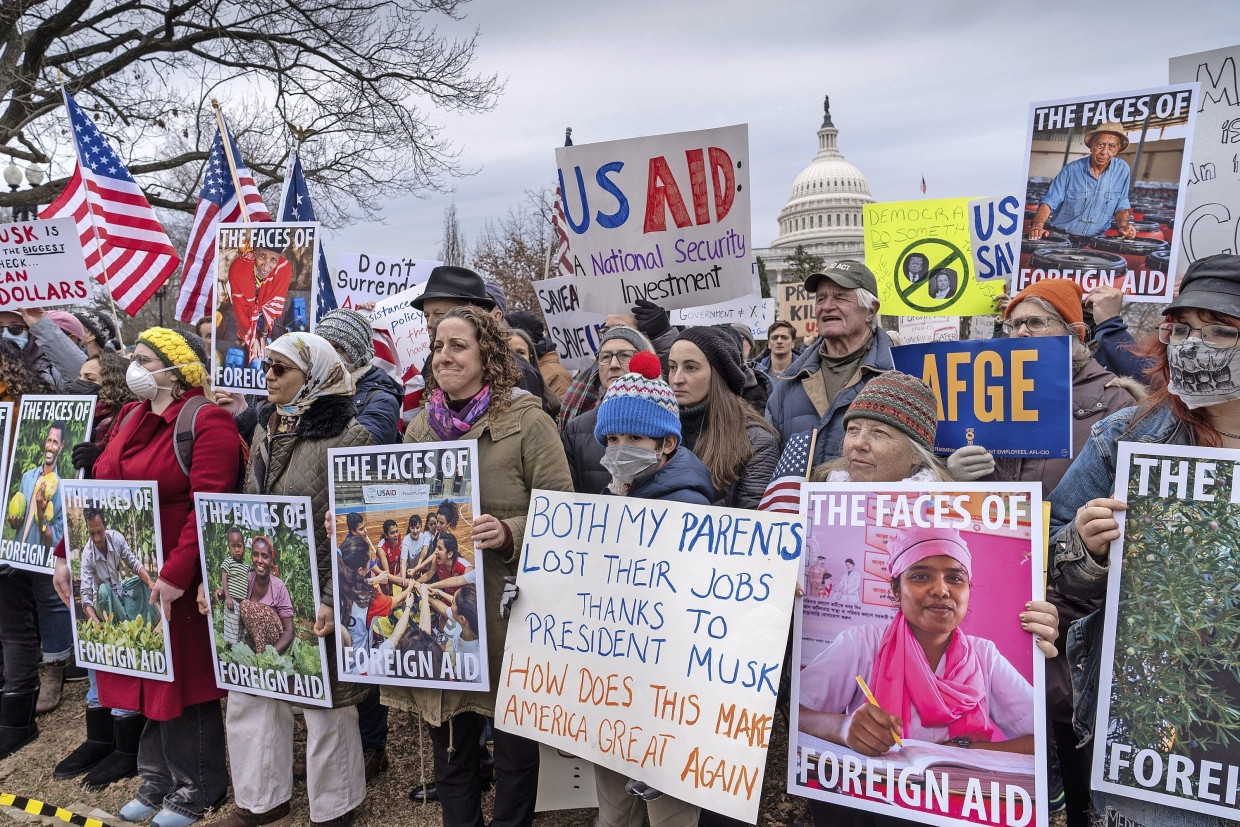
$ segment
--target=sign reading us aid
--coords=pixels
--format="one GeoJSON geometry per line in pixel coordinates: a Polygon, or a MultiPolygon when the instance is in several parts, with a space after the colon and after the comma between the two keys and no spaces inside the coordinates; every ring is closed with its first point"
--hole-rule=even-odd
{"type": "Polygon", "coordinates": [[[921,378],[931,387],[936,399],[938,423],[934,451],[945,455],[967,445],[981,445],[996,456],[1050,458],[1072,457],[1071,353],[1069,336],[1012,339],[972,340],[900,346],[891,350],[895,369],[921,378]]]}
{"type": "Polygon", "coordinates": [[[498,682],[495,727],[528,737],[641,781],[676,798],[753,824],[757,820],[787,633],[803,542],[803,521],[798,515],[687,505],[682,503],[534,490],[531,497],[518,571],[520,595],[513,607],[498,682]]]}
{"type": "Polygon", "coordinates": [[[557,148],[556,159],[572,262],[583,309],[604,314],[646,299],[672,311],[744,297],[751,291],[751,248],[748,132],[746,124],[720,128],[557,148]]]}

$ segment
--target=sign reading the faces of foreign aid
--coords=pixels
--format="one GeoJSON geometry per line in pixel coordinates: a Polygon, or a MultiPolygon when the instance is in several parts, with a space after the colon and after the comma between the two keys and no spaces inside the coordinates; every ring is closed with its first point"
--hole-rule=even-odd
{"type": "Polygon", "coordinates": [[[605,314],[647,300],[669,310],[714,304],[744,296],[751,291],[751,247],[748,130],[746,124],[720,128],[556,148],[556,159],[571,260],[583,310],[605,314]]]}
{"type": "Polygon", "coordinates": [[[495,724],[500,729],[529,737],[640,781],[677,798],[734,818],[756,822],[802,539],[802,524],[795,515],[694,506],[670,502],[535,490],[532,494],[518,570],[519,597],[513,606],[498,684],[495,724]]]}
{"type": "Polygon", "coordinates": [[[1122,533],[1110,547],[1091,785],[1097,790],[1225,820],[1240,819],[1240,649],[1235,645],[1240,632],[1240,570],[1235,561],[1240,538],[1240,465],[1233,450],[1120,442],[1116,466],[1115,497],[1127,502],[1127,510],[1114,512],[1122,533]]]}
{"type": "Polygon", "coordinates": [[[1073,426],[1071,340],[1067,336],[1053,336],[943,342],[898,346],[890,351],[895,369],[921,378],[935,394],[938,423],[933,451],[945,455],[965,446],[980,445],[998,457],[1068,458],[1073,455],[1072,430],[1073,426]]]}
{"type": "Polygon", "coordinates": [[[1179,251],[1171,242],[1178,216],[1183,216],[1185,190],[1196,115],[1196,83],[1031,103],[1025,149],[1027,167],[1021,263],[1010,284],[1012,294],[1042,279],[1072,279],[1087,292],[1102,284],[1120,289],[1129,301],[1164,303],[1173,296],[1179,251]]]}
{"type": "Polygon", "coordinates": [[[1028,601],[1043,594],[1041,484],[897,483],[810,483],[802,490],[801,509],[806,521],[806,550],[802,572],[805,595],[795,619],[788,791],[793,794],[916,823],[942,825],[978,823],[1016,827],[1045,827],[1048,821],[1043,656],[1018,619],[1028,601]]]}

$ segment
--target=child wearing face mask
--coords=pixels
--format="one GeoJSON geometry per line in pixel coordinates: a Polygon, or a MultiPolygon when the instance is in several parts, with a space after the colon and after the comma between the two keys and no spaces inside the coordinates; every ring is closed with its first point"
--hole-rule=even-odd
{"type": "MultiPolygon", "coordinates": [[[[710,505],[715,492],[709,470],[690,450],[678,450],[681,437],[680,411],[674,391],[661,378],[661,363],[653,352],[637,352],[630,361],[630,372],[613,381],[599,405],[594,437],[606,449],[601,464],[613,476],[607,490],[616,495],[710,505]]],[[[594,765],[600,827],[615,827],[642,822],[643,807],[650,824],[683,827],[697,824],[699,808],[601,766],[594,765]]]]}

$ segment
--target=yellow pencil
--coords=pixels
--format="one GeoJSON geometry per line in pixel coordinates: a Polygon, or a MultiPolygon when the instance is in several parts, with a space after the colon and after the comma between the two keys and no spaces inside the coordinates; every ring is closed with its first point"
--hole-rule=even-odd
{"type": "MultiPolygon", "coordinates": [[[[855,679],[865,695],[869,703],[877,707],[880,706],[861,675],[857,675],[855,679]]],[[[897,746],[903,747],[903,743],[899,734],[893,727],[891,733],[897,746]]]]}

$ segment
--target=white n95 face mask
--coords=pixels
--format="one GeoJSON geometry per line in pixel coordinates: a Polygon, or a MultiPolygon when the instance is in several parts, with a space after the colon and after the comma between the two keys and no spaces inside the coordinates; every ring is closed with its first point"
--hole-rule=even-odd
{"type": "Polygon", "coordinates": [[[131,392],[140,400],[145,401],[153,400],[158,394],[159,388],[154,374],[170,371],[189,365],[178,365],[159,369],[155,371],[151,371],[135,362],[131,362],[126,370],[126,383],[131,392]]]}

